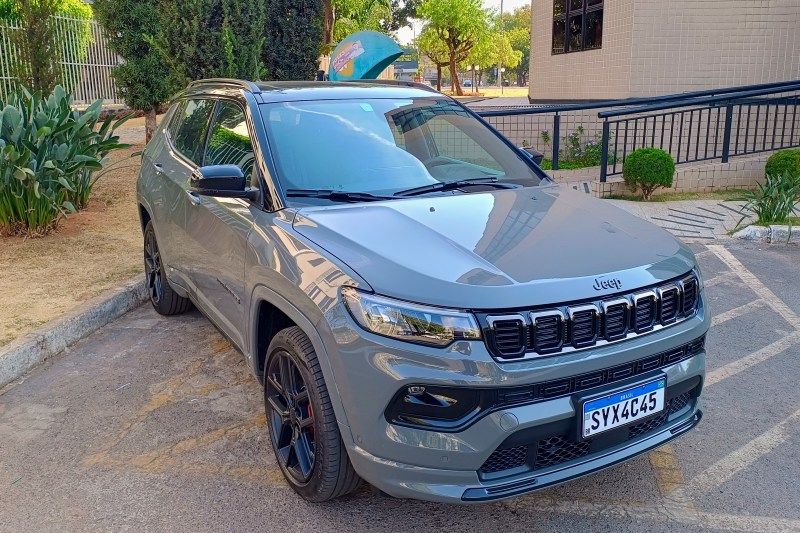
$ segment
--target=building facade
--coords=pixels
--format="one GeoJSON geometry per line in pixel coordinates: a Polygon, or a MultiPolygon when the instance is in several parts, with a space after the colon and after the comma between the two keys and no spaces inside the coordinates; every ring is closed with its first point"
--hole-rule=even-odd
{"type": "Polygon", "coordinates": [[[532,101],[570,101],[599,100],[654,96],[707,89],[800,79],[800,0],[532,0],[532,21],[529,96],[532,101]]]}

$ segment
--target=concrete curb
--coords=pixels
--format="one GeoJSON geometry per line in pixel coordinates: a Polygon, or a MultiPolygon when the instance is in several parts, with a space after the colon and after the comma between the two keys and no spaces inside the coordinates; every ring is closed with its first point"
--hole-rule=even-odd
{"type": "Polygon", "coordinates": [[[84,303],[60,317],[41,326],[23,337],[0,349],[0,388],[20,377],[39,364],[56,355],[103,326],[142,304],[149,296],[142,276],[137,276],[122,285],[84,303]]]}
{"type": "Polygon", "coordinates": [[[789,226],[780,225],[762,226],[751,225],[739,231],[733,235],[734,238],[752,241],[760,241],[772,244],[800,244],[800,228],[796,227],[789,228],[789,226]]]}

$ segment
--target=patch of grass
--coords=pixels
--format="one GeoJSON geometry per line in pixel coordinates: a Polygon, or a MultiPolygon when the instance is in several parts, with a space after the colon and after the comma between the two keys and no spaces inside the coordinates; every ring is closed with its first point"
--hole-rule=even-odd
{"type": "MultiPolygon", "coordinates": [[[[800,227],[800,217],[789,217],[786,224],[778,224],[771,222],[767,223],[763,223],[755,222],[751,225],[766,227],[773,225],[789,225],[793,227],[791,228],[796,228],[800,227]]],[[[736,229],[741,229],[740,227],[736,229]]],[[[746,226],[747,224],[742,225],[746,226]]]]}
{"type": "MultiPolygon", "coordinates": [[[[680,193],[672,192],[667,192],[659,194],[654,194],[651,198],[651,202],[681,201],[690,200],[711,200],[728,201],[740,199],[743,195],[745,191],[741,189],[730,189],[721,191],[705,192],[684,192],[680,193]]],[[[642,202],[644,199],[642,194],[619,194],[617,195],[611,195],[606,198],[610,199],[642,202]]]]}
{"type": "MultiPolygon", "coordinates": [[[[570,170],[586,168],[590,168],[598,165],[591,164],[587,164],[583,162],[577,161],[559,161],[559,170],[570,170]]],[[[552,160],[548,159],[544,159],[542,162],[541,167],[544,170],[553,170],[552,165],[552,160]]]]}

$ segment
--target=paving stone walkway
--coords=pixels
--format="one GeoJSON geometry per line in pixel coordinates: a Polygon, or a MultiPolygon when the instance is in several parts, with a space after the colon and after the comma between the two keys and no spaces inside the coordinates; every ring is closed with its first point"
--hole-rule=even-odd
{"type": "Polygon", "coordinates": [[[730,231],[736,228],[742,217],[739,210],[743,202],[711,200],[696,200],[665,202],[654,202],[648,203],[617,200],[605,200],[639,217],[649,221],[669,231],[680,238],[688,242],[708,242],[720,239],[728,239],[730,231]]]}

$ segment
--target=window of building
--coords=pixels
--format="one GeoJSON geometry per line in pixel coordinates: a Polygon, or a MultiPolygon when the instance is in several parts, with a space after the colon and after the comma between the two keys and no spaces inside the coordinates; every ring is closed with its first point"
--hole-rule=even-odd
{"type": "Polygon", "coordinates": [[[552,44],[552,54],[559,54],[586,50],[599,49],[602,45],[603,11],[604,4],[603,0],[554,0],[552,44]]]}

